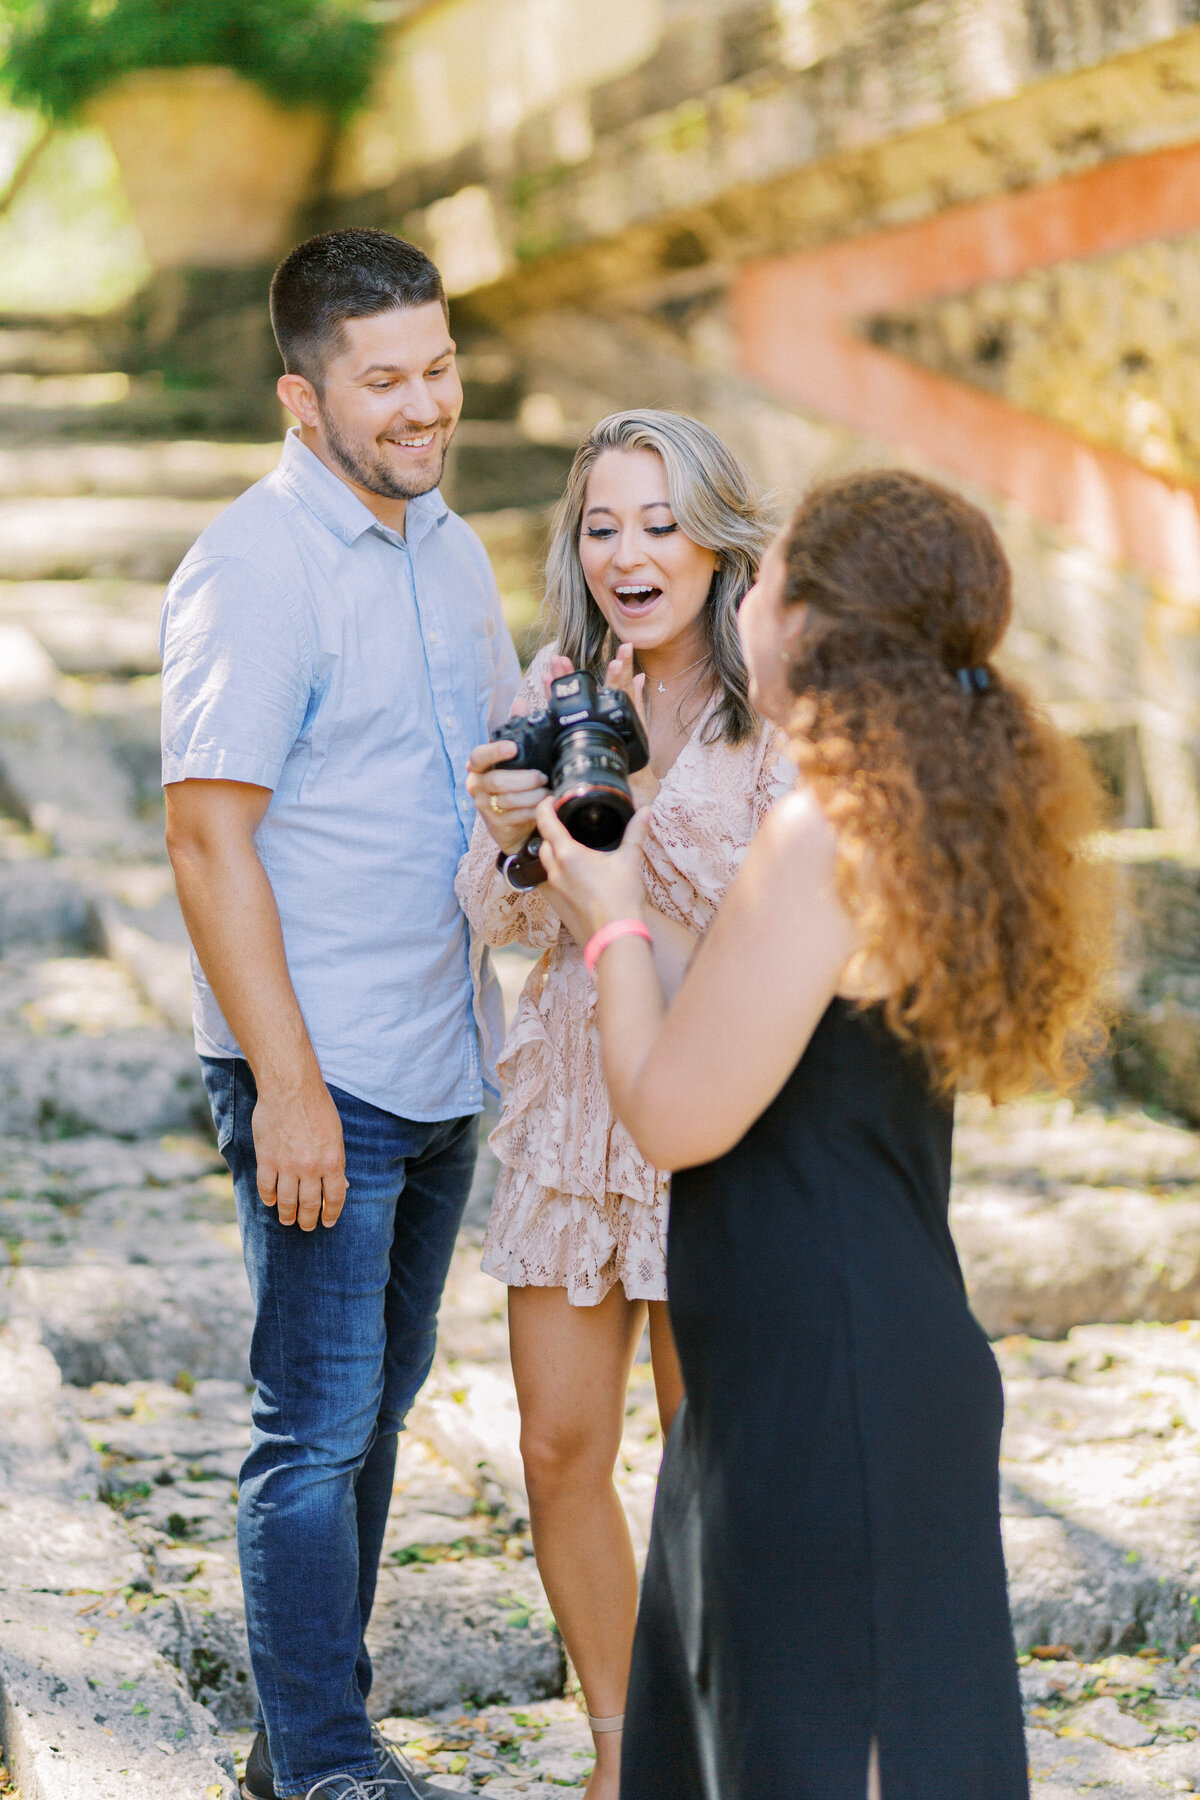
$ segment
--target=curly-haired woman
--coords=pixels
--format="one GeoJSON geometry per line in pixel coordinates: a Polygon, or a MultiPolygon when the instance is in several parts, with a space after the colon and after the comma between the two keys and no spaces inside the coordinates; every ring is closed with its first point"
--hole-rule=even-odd
{"type": "MultiPolygon", "coordinates": [[[[485,1245],[484,1268],[509,1286],[510,1335],[535,1551],[548,1595],[584,1690],[598,1750],[588,1800],[617,1800],[620,1732],[638,1596],[633,1551],[612,1476],[620,1444],[629,1371],[648,1311],[659,1416],[666,1432],[680,1397],[678,1365],[665,1315],[666,1180],[611,1116],[594,1023],[594,994],[579,946],[545,889],[515,893],[496,870],[497,850],[515,851],[529,835],[546,782],[536,772],[505,770],[510,747],[478,747],[467,783],[481,812],[457,888],[476,932],[493,946],[517,941],[545,952],[527,981],[501,1061],[504,1111],[491,1141],[501,1164],[485,1245]]],[[[522,691],[524,704],[544,703],[542,680],[577,666],[626,689],[644,705],[651,765],[632,782],[648,822],[637,861],[640,907],[668,980],[677,977],[733,879],[758,822],[795,779],[775,734],[749,706],[735,618],[769,534],[746,475],[720,439],[694,419],[642,410],[605,418],[580,446],[553,528],[546,575],[552,642],[535,660],[522,691]]]]}
{"type": "Polygon", "coordinates": [[[1009,567],[985,515],[952,493],[906,472],[861,473],[814,492],[770,551],[739,619],[754,704],[788,730],[801,781],[765,822],[668,1011],[636,911],[639,827],[607,858],[574,844],[544,803],[538,811],[551,887],[598,975],[600,1032],[613,1106],[645,1155],[674,1172],[669,1238],[670,1312],[688,1395],[665,1453],[631,1678],[621,1788],[624,1800],[1025,1800],[1027,1773],[999,1523],[998,1460],[1002,1397],[997,1365],[967,1303],[947,1222],[953,1091],[965,1085],[998,1097],[1074,1079],[1097,1036],[1097,995],[1108,949],[1107,899],[1085,843],[1098,818],[1097,788],[1084,761],[992,662],[1010,614],[1009,567]]]}

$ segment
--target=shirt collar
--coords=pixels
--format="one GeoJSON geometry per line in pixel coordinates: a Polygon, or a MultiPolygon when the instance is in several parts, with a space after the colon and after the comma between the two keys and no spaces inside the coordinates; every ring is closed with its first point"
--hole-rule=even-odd
{"type": "Polygon", "coordinates": [[[374,514],[326,464],[303,443],[295,426],[285,436],[278,472],[283,483],[331,532],[348,545],[355,543],[364,533],[375,528],[389,538],[414,546],[434,525],[442,523],[450,511],[437,488],[407,503],[404,538],[382,526],[374,514]]]}

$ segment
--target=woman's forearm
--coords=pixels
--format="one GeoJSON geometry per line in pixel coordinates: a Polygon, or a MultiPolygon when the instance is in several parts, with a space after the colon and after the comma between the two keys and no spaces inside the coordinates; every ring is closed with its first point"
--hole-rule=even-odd
{"type": "Polygon", "coordinates": [[[605,1075],[614,1112],[643,1150],[641,1133],[647,1124],[643,1075],[666,1014],[666,1001],[657,964],[658,949],[639,937],[630,936],[616,940],[602,954],[597,965],[598,1017],[605,1075]]]}
{"type": "Polygon", "coordinates": [[[558,935],[558,917],[544,888],[521,891],[512,889],[497,868],[497,847],[480,820],[476,825],[469,849],[460,863],[455,882],[455,893],[473,931],[491,948],[501,948],[516,943],[542,951],[555,942],[558,935]]]}

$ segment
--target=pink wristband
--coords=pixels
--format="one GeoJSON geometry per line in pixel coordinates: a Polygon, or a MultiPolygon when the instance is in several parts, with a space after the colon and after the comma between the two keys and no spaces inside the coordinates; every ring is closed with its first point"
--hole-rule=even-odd
{"type": "Polygon", "coordinates": [[[623,918],[612,921],[599,929],[588,941],[584,949],[584,961],[589,974],[594,974],[597,961],[603,952],[618,939],[629,936],[639,936],[649,943],[653,943],[649,928],[638,918],[623,918]]]}

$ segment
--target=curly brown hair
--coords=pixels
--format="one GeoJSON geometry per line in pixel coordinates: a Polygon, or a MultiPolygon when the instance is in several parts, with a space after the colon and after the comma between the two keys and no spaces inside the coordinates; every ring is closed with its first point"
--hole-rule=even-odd
{"type": "Polygon", "coordinates": [[[1079,1079],[1104,1037],[1102,999],[1110,960],[1111,912],[1107,883],[1086,842],[1103,819],[1103,796],[1085,756],[990,662],[1011,617],[1011,575],[1005,554],[987,517],[957,494],[906,471],[882,469],[831,482],[810,493],[784,533],[785,602],[810,609],[791,658],[790,681],[798,700],[791,732],[798,768],[839,835],[838,885],[864,928],[865,963],[886,977],[885,1019],[896,1035],[923,1051],[939,1088],[972,1087],[999,1099],[1044,1083],[1063,1089],[1079,1079]]]}

